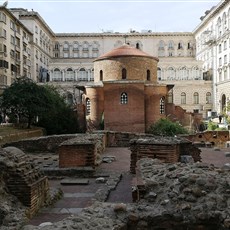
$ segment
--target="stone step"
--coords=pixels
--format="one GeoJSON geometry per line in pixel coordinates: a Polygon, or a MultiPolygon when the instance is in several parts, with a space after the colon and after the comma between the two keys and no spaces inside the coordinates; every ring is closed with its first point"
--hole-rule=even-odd
{"type": "Polygon", "coordinates": [[[89,180],[87,179],[81,179],[78,178],[74,179],[65,179],[61,180],[60,184],[63,185],[87,185],[89,184],[89,180]]]}

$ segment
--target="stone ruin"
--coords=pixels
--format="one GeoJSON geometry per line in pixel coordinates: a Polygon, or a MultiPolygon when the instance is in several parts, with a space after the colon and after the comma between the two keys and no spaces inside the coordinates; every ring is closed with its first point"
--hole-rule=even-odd
{"type": "MultiPolygon", "coordinates": [[[[91,207],[85,209],[78,215],[66,219],[60,222],[54,223],[48,226],[50,230],[54,229],[56,230],[65,228],[70,229],[93,229],[140,230],[182,230],[186,229],[193,230],[214,230],[219,229],[226,230],[230,228],[230,192],[229,169],[222,169],[200,163],[200,151],[193,146],[191,142],[176,138],[146,137],[145,138],[131,135],[132,139],[125,133],[126,139],[121,145],[127,145],[128,140],[133,139],[130,141],[131,159],[131,169],[136,174],[136,178],[133,183],[133,199],[135,202],[131,204],[115,204],[96,201],[91,207]],[[181,155],[188,155],[192,156],[195,163],[184,163],[178,162],[181,155]]],[[[25,161],[25,155],[22,151],[15,156],[11,147],[8,147],[2,152],[0,164],[3,175],[6,180],[8,185],[7,189],[18,197],[21,202],[26,205],[31,204],[31,213],[43,203],[48,189],[45,177],[32,166],[28,166],[25,161]],[[22,185],[22,189],[27,189],[25,194],[29,194],[28,198],[23,198],[22,193],[24,191],[17,192],[17,185],[22,185]],[[19,180],[9,180],[10,175],[16,175],[19,180]],[[33,191],[33,186],[38,188],[38,192],[29,193],[29,190],[33,191]],[[40,196],[38,204],[28,203],[35,200],[40,196]],[[7,148],[8,148],[8,153],[6,157],[7,148]],[[35,196],[29,196],[35,193],[35,196]]],[[[118,142],[116,138],[117,134],[112,133],[112,138],[107,134],[106,139],[103,135],[98,138],[100,143],[95,142],[97,134],[85,136],[81,134],[76,136],[48,137],[45,144],[42,145],[44,149],[48,147],[48,151],[53,150],[60,154],[65,154],[65,150],[70,147],[72,152],[84,139],[94,145],[93,152],[102,153],[105,146],[106,140],[111,142],[116,147],[120,141],[122,135],[118,135],[120,140],[118,142]]],[[[47,227],[24,226],[23,230],[47,229],[47,227]]],[[[36,138],[32,141],[29,141],[29,147],[35,149],[36,145],[36,138]]],[[[22,146],[26,149],[25,141],[23,141],[18,144],[22,146]]]]}
{"type": "Polygon", "coordinates": [[[47,229],[51,230],[72,229],[82,229],[93,230],[97,229],[108,230],[114,229],[115,230],[225,230],[230,229],[230,186],[229,169],[222,169],[207,165],[199,162],[186,164],[184,163],[164,163],[156,159],[144,158],[138,161],[137,166],[142,184],[145,189],[145,191],[137,202],[128,204],[120,203],[112,203],[96,202],[90,207],[86,208],[79,214],[55,223],[47,223],[50,225],[45,227],[26,226],[22,230],[28,230],[47,229]]]}
{"type": "Polygon", "coordinates": [[[6,188],[8,192],[16,197],[26,208],[25,214],[28,218],[32,217],[45,203],[48,199],[49,189],[48,181],[47,177],[43,175],[39,169],[39,167],[34,165],[29,162],[28,157],[23,151],[14,147],[7,147],[0,150],[0,163],[1,181],[4,181],[6,188]]]}

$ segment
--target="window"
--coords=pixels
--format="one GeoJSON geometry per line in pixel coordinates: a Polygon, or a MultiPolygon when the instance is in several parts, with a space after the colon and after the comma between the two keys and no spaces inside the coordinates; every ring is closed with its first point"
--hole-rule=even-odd
{"type": "Polygon", "coordinates": [[[6,38],[6,30],[2,28],[0,28],[0,37],[6,38]]]}
{"type": "Polygon", "coordinates": [[[127,104],[128,102],[128,97],[127,93],[123,92],[124,93],[121,93],[120,99],[120,103],[123,104],[127,104]]]}
{"type": "Polygon", "coordinates": [[[82,81],[87,81],[88,79],[87,73],[85,69],[83,68],[82,67],[79,71],[79,80],[82,81]]]}
{"type": "Polygon", "coordinates": [[[90,115],[91,105],[90,99],[88,97],[86,100],[86,115],[90,115]]]}
{"type": "Polygon", "coordinates": [[[73,72],[72,68],[68,68],[66,72],[66,79],[64,80],[69,81],[73,81],[74,79],[74,70],[73,72]]]}
{"type": "Polygon", "coordinates": [[[162,76],[161,78],[162,72],[161,70],[158,66],[157,70],[157,74],[158,80],[162,80],[162,76]]]}
{"type": "Polygon", "coordinates": [[[55,71],[54,72],[53,81],[61,81],[62,79],[62,75],[61,71],[57,68],[53,70],[55,71]]]}
{"type": "Polygon", "coordinates": [[[220,43],[219,45],[219,53],[223,52],[222,51],[222,47],[220,43]]]}
{"type": "Polygon", "coordinates": [[[69,44],[66,42],[65,41],[63,48],[64,51],[68,51],[69,49],[69,44]]]}
{"type": "Polygon", "coordinates": [[[193,100],[194,104],[199,104],[199,95],[196,91],[193,96],[193,100]]]}
{"type": "Polygon", "coordinates": [[[59,50],[59,43],[57,41],[54,46],[55,51],[56,50],[59,50]]]}
{"type": "Polygon", "coordinates": [[[140,47],[139,43],[136,43],[136,48],[139,49],[140,49],[140,47]]]}
{"type": "Polygon", "coordinates": [[[125,68],[123,68],[122,71],[122,79],[126,79],[127,77],[127,72],[125,68]]]}
{"type": "Polygon", "coordinates": [[[6,23],[6,15],[2,12],[0,12],[0,21],[6,23]]]}
{"type": "Polygon", "coordinates": [[[206,94],[206,104],[211,104],[211,94],[212,93],[208,92],[206,94]]]}
{"type": "Polygon", "coordinates": [[[11,35],[11,44],[15,45],[15,37],[11,35]]]}
{"type": "Polygon", "coordinates": [[[186,104],[186,94],[187,93],[183,92],[181,94],[181,104],[186,104]]]}
{"type": "Polygon", "coordinates": [[[227,41],[224,41],[224,50],[228,49],[227,48],[227,41]]]}
{"type": "Polygon", "coordinates": [[[65,52],[64,52],[63,56],[64,58],[68,58],[69,57],[69,53],[65,52]]]}
{"type": "Polygon", "coordinates": [[[147,70],[147,81],[150,81],[150,70],[147,70]]]}
{"type": "Polygon", "coordinates": [[[164,114],[165,112],[165,97],[162,97],[160,100],[160,114],[164,114]]]}
{"type": "Polygon", "coordinates": [[[169,41],[168,48],[168,49],[173,50],[174,49],[174,45],[173,41],[169,41]]]}
{"type": "Polygon", "coordinates": [[[10,21],[10,28],[13,30],[15,30],[15,23],[12,21],[10,21]]]}
{"type": "Polygon", "coordinates": [[[227,55],[224,55],[224,64],[227,64],[227,55]]]}
{"type": "Polygon", "coordinates": [[[179,42],[178,45],[178,49],[183,49],[183,45],[182,42],[179,42]]]}
{"type": "Polygon", "coordinates": [[[219,61],[219,66],[223,65],[222,64],[222,58],[220,56],[219,61]]]}
{"type": "Polygon", "coordinates": [[[104,71],[100,70],[100,81],[103,81],[103,72],[104,71]]]}
{"type": "Polygon", "coordinates": [[[173,103],[173,92],[170,90],[168,94],[167,99],[168,103],[173,103]]]}
{"type": "Polygon", "coordinates": [[[38,33],[38,28],[39,27],[35,26],[35,33],[38,33]]]}

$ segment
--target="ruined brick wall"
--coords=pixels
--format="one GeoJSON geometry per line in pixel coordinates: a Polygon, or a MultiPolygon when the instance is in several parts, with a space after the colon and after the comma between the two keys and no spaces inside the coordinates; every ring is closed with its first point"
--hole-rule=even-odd
{"type": "Polygon", "coordinates": [[[130,166],[130,173],[136,173],[136,164],[139,159],[145,158],[158,159],[165,163],[175,163],[180,161],[180,156],[184,155],[188,155],[192,156],[194,162],[201,161],[200,153],[201,151],[197,148],[189,141],[183,138],[169,137],[163,137],[155,136],[153,137],[144,137],[137,139],[132,139],[130,142],[131,157],[130,166]]]}
{"type": "Polygon", "coordinates": [[[49,188],[48,179],[40,171],[38,166],[31,164],[26,154],[20,150],[14,147],[7,147],[0,150],[0,169],[3,173],[3,177],[5,181],[10,193],[16,196],[24,205],[28,207],[27,213],[28,217],[32,217],[42,207],[49,197],[49,188]]]}
{"type": "Polygon", "coordinates": [[[57,152],[59,156],[59,167],[62,168],[82,167],[86,167],[89,166],[94,168],[95,166],[96,152],[96,143],[92,141],[87,140],[83,142],[84,141],[79,141],[76,139],[72,139],[67,141],[66,141],[61,144],[58,149],[57,152]]]}
{"type": "Polygon", "coordinates": [[[190,135],[186,136],[187,139],[193,142],[207,143],[211,143],[214,146],[224,147],[226,142],[230,140],[229,131],[206,131],[202,132],[199,132],[193,135],[190,135]]]}
{"type": "Polygon", "coordinates": [[[3,147],[12,146],[16,147],[26,152],[37,152],[44,153],[51,152],[55,153],[57,151],[58,147],[61,143],[70,139],[72,139],[76,138],[83,141],[83,143],[85,139],[94,140],[94,139],[98,140],[97,148],[97,152],[101,154],[104,150],[105,146],[105,138],[103,133],[96,132],[95,134],[73,134],[57,135],[47,136],[36,138],[32,138],[10,143],[3,145],[3,147]]]}

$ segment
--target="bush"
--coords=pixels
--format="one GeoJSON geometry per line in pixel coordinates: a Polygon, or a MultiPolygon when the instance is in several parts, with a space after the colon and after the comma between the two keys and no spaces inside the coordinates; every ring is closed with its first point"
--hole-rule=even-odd
{"type": "Polygon", "coordinates": [[[162,118],[155,123],[150,126],[148,130],[148,133],[156,135],[165,136],[174,136],[178,134],[187,134],[188,132],[182,125],[177,122],[173,122],[168,119],[164,118],[162,118]]]}

